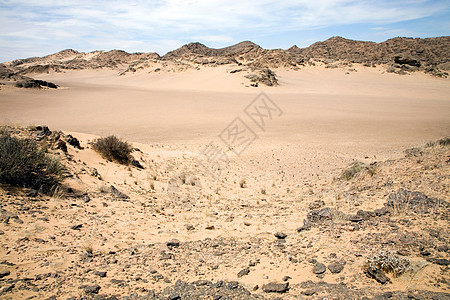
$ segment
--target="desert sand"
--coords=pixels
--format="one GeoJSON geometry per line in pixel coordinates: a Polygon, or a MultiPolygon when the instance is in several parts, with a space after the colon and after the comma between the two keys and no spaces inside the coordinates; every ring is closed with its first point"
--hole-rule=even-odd
{"type": "MultiPolygon", "coordinates": [[[[423,147],[427,142],[442,139],[450,134],[450,80],[418,73],[403,76],[384,72],[382,68],[357,67],[353,73],[343,69],[326,69],[321,65],[304,67],[301,71],[276,69],[280,86],[251,88],[247,79],[230,73],[227,66],[180,72],[139,72],[118,76],[116,72],[105,70],[66,71],[32,76],[59,84],[59,89],[18,89],[8,85],[0,87],[0,122],[20,127],[46,125],[52,130],[60,130],[79,139],[84,149],[70,148],[65,160],[73,176],[64,183],[73,193],[62,190],[58,196],[39,195],[30,204],[5,200],[5,211],[16,212],[21,222],[0,223],[2,245],[0,257],[13,265],[3,264],[0,268],[9,270],[9,277],[21,279],[14,283],[2,281],[2,288],[13,287],[0,298],[54,297],[63,299],[93,294],[85,286],[100,285],[99,295],[146,295],[152,289],[163,299],[176,299],[176,280],[191,282],[198,280],[237,282],[249,292],[231,298],[272,297],[281,295],[264,292],[262,286],[271,282],[289,282],[289,291],[280,296],[287,299],[302,297],[340,297],[346,299],[393,292],[394,297],[403,297],[407,294],[445,297],[450,292],[448,266],[432,263],[427,258],[448,258],[448,250],[440,251],[449,243],[448,207],[434,206],[433,215],[421,215],[416,211],[370,217],[356,221],[336,217],[330,223],[299,231],[311,211],[327,207],[351,216],[359,210],[372,212],[383,207],[389,196],[402,189],[422,193],[431,199],[450,200],[449,147],[438,145],[423,147]],[[401,251],[412,261],[413,270],[399,277],[388,275],[391,282],[383,285],[363,273],[367,257],[380,250],[401,251]],[[146,169],[140,170],[104,160],[89,145],[95,138],[113,134],[131,142],[139,150],[133,154],[146,169]],[[258,137],[238,155],[218,137],[238,116],[258,137]],[[243,111],[262,92],[281,109],[261,130],[243,111]],[[213,179],[196,161],[210,142],[227,152],[228,163],[213,179]],[[338,179],[345,167],[355,161],[376,165],[375,174],[364,172],[347,181],[338,179]],[[313,273],[318,262],[328,266],[334,262],[345,267],[336,274],[329,269],[321,274],[313,273]],[[420,147],[422,154],[405,156],[405,148],[420,147]],[[111,185],[129,197],[125,200],[114,194],[111,185]],[[19,288],[28,284],[23,278],[29,278],[37,288],[19,288]],[[106,277],[99,276],[98,271],[107,271],[106,277]],[[425,250],[432,252],[429,256],[420,255],[425,250]],[[79,224],[83,227],[74,230],[70,227],[79,224]]],[[[223,287],[215,287],[214,293],[227,295],[223,287]]],[[[3,199],[11,198],[6,189],[0,191],[3,199]]],[[[197,281],[196,289],[212,285],[197,281]]]]}

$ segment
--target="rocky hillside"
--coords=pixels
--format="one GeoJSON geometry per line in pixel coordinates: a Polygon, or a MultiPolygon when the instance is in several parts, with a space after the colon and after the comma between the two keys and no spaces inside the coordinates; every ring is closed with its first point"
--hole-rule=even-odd
{"type": "Polygon", "coordinates": [[[402,68],[406,71],[410,71],[421,70],[433,73],[436,69],[446,70],[450,70],[450,36],[445,37],[429,38],[424,39],[416,38],[402,38],[398,37],[379,43],[351,40],[340,37],[333,37],[323,42],[318,42],[304,49],[293,47],[287,50],[302,56],[307,60],[322,59],[326,60],[330,62],[339,60],[354,63],[360,63],[368,66],[379,65],[389,65],[398,68],[402,68]]]}
{"type": "Polygon", "coordinates": [[[367,67],[383,65],[388,72],[394,72],[400,74],[417,71],[422,71],[445,78],[448,74],[444,71],[450,70],[450,37],[443,37],[422,39],[418,38],[395,38],[379,43],[349,40],[341,37],[333,37],[325,41],[316,43],[306,48],[300,48],[294,46],[286,50],[278,49],[264,49],[248,40],[232,46],[218,49],[210,48],[200,43],[191,43],[169,52],[162,57],[153,52],[145,53],[129,53],[120,50],[104,51],[96,51],[88,53],[79,52],[70,49],[46,56],[15,60],[7,63],[0,64],[0,79],[22,80],[21,76],[54,72],[63,72],[67,70],[100,69],[105,68],[115,70],[122,75],[139,71],[153,72],[166,71],[181,71],[192,68],[211,67],[226,65],[239,70],[245,69],[251,72],[265,72],[270,68],[287,68],[298,70],[306,64],[324,64],[328,67],[338,67],[342,64],[362,64],[367,67]]]}
{"type": "Polygon", "coordinates": [[[61,72],[65,70],[72,70],[95,69],[107,68],[120,70],[126,68],[131,65],[141,61],[152,61],[150,60],[161,59],[157,53],[130,53],[120,50],[112,50],[107,52],[103,51],[96,51],[88,53],[78,52],[72,49],[68,49],[57,53],[42,57],[36,57],[16,60],[0,65],[11,70],[18,75],[35,74],[52,72],[61,72]]]}

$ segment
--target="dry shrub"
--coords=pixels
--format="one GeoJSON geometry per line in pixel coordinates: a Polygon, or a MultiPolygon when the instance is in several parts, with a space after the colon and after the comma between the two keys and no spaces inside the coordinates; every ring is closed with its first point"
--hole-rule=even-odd
{"type": "Polygon", "coordinates": [[[395,252],[391,251],[381,251],[368,258],[367,266],[372,269],[378,269],[383,271],[387,273],[392,273],[395,277],[399,276],[409,270],[411,266],[410,260],[405,258],[399,257],[395,252]]]}
{"type": "Polygon", "coordinates": [[[109,160],[119,162],[117,163],[128,165],[133,161],[131,154],[133,150],[132,146],[127,142],[123,141],[116,137],[117,136],[112,135],[104,138],[100,138],[94,141],[93,145],[93,149],[99,153],[102,157],[109,160]]]}
{"type": "Polygon", "coordinates": [[[339,178],[339,179],[344,180],[349,180],[353,178],[363,171],[367,171],[372,177],[375,173],[375,169],[373,165],[368,165],[364,163],[356,161],[349,165],[341,174],[339,178]]]}
{"type": "Polygon", "coordinates": [[[64,174],[65,168],[58,159],[52,158],[45,154],[45,150],[40,147],[34,140],[14,137],[4,132],[0,134],[0,182],[22,187],[32,188],[43,192],[48,193],[58,187],[64,178],[64,174]]]}

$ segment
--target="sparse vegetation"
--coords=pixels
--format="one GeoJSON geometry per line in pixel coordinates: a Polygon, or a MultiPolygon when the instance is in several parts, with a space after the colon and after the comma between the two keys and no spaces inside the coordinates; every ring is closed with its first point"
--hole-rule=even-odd
{"type": "Polygon", "coordinates": [[[393,275],[397,277],[404,273],[410,269],[411,263],[409,259],[403,258],[398,256],[395,252],[391,251],[381,251],[368,258],[367,263],[367,267],[374,269],[378,269],[388,273],[392,273],[393,275]]]}
{"type": "Polygon", "coordinates": [[[8,134],[3,131],[0,135],[0,182],[39,190],[45,193],[49,193],[57,188],[65,177],[63,175],[65,168],[60,161],[45,154],[45,150],[40,147],[34,140],[15,137],[8,134]]]}
{"type": "Polygon", "coordinates": [[[357,161],[349,165],[341,174],[339,178],[339,179],[344,180],[349,180],[353,178],[361,172],[366,170],[372,177],[375,173],[375,169],[372,165],[368,165],[364,163],[357,161]]]}
{"type": "Polygon", "coordinates": [[[450,137],[447,137],[443,138],[438,141],[439,145],[444,146],[449,146],[450,144],[450,137]]]}
{"type": "Polygon", "coordinates": [[[103,138],[100,138],[94,141],[93,145],[93,149],[99,153],[100,153],[102,157],[109,160],[118,162],[118,163],[126,165],[130,164],[133,160],[131,154],[133,150],[132,146],[127,142],[123,141],[115,136],[114,135],[103,138]]]}

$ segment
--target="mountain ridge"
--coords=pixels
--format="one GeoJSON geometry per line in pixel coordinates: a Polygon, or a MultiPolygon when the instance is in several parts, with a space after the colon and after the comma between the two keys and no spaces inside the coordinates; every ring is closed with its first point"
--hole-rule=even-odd
{"type": "Polygon", "coordinates": [[[164,71],[180,71],[225,65],[235,68],[246,68],[255,71],[267,73],[266,69],[283,68],[298,70],[307,65],[323,64],[328,68],[335,68],[355,64],[361,64],[367,67],[384,66],[387,72],[402,74],[418,71],[426,72],[439,77],[446,77],[450,68],[450,36],[430,38],[413,38],[397,37],[381,42],[360,41],[348,39],[338,36],[334,36],[324,41],[320,41],[302,49],[295,45],[287,49],[265,49],[250,41],[245,41],[223,48],[211,48],[199,42],[190,43],[168,52],[162,56],[155,52],[139,52],[131,53],[121,50],[79,52],[73,49],[67,49],[41,57],[18,59],[0,64],[0,79],[21,80],[29,74],[39,74],[53,72],[63,72],[67,70],[100,69],[109,69],[116,70],[119,75],[141,71],[155,72],[164,71]]]}

